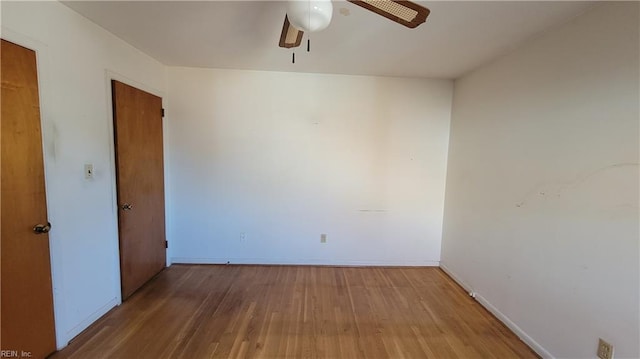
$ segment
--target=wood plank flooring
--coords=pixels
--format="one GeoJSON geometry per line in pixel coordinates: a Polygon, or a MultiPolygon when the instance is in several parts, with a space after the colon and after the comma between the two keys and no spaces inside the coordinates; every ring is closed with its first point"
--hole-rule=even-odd
{"type": "Polygon", "coordinates": [[[471,298],[438,268],[368,268],[293,266],[238,266],[174,265],[164,271],[124,303],[110,312],[80,335],[66,348],[51,358],[356,358],[536,358],[535,354],[507,328],[471,298]]]}

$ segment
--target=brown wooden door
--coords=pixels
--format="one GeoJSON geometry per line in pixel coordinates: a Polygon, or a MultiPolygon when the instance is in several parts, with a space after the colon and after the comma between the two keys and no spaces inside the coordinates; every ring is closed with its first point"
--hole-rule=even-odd
{"type": "Polygon", "coordinates": [[[161,98],[114,80],[112,81],[114,126],[116,157],[117,185],[121,279],[122,296],[124,300],[166,266],[164,191],[163,168],[162,103],[161,98]]]}
{"type": "MultiPolygon", "coordinates": [[[[56,350],[48,231],[43,159],[36,59],[35,52],[2,39],[0,48],[1,68],[1,194],[1,240],[1,311],[0,316],[1,328],[0,349],[28,353],[34,358],[42,358],[56,350]]],[[[5,355],[15,355],[12,351],[5,355]]]]}

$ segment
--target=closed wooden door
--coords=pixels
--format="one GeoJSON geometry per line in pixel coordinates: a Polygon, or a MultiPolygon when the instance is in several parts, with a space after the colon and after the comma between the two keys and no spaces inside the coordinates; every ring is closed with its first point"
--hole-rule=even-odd
{"type": "Polygon", "coordinates": [[[114,126],[116,157],[118,211],[122,296],[124,300],[164,268],[166,263],[165,220],[163,166],[162,105],[161,98],[114,80],[112,81],[114,126]]]}
{"type": "Polygon", "coordinates": [[[35,52],[2,39],[0,48],[1,68],[1,194],[1,249],[1,311],[0,316],[1,328],[0,341],[4,356],[18,355],[42,358],[56,350],[54,323],[49,241],[46,202],[36,60],[35,52]]]}

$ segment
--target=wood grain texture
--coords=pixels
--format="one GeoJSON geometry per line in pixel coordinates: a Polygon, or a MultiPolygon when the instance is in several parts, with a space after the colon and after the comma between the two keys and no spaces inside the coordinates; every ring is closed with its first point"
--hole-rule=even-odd
{"type": "Polygon", "coordinates": [[[56,350],[53,307],[53,298],[48,234],[34,234],[33,227],[37,224],[47,224],[47,216],[37,71],[35,52],[2,39],[0,52],[1,62],[1,248],[1,330],[0,349],[30,352],[34,358],[41,358],[56,350]]]}
{"type": "Polygon", "coordinates": [[[125,299],[164,268],[166,264],[163,150],[162,117],[162,99],[156,96],[117,81],[112,81],[114,116],[114,133],[116,153],[116,160],[119,234],[122,296],[125,299]],[[133,207],[129,211],[121,208],[126,203],[133,207]]]}
{"type": "Polygon", "coordinates": [[[537,358],[535,354],[499,321],[480,306],[438,268],[352,268],[296,266],[223,266],[173,265],[151,281],[126,302],[103,317],[53,358],[393,358],[537,358]]]}

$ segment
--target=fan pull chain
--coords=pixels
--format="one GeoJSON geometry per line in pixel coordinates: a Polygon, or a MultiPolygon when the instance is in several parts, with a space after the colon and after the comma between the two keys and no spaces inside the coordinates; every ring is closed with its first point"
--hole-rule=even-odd
{"type": "MultiPolygon", "coordinates": [[[[311,1],[309,0],[308,5],[308,25],[310,28],[311,24],[311,1]]],[[[307,37],[307,52],[310,52],[310,39],[308,34],[307,37]]]]}

